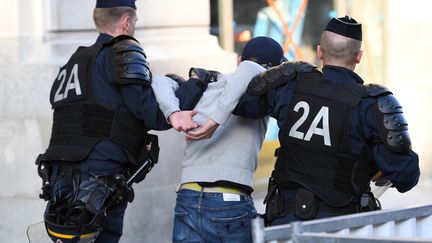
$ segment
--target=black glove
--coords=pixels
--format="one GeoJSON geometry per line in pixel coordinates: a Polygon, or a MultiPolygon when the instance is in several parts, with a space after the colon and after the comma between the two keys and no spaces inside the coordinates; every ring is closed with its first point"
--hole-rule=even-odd
{"type": "Polygon", "coordinates": [[[189,77],[196,76],[198,77],[198,79],[207,83],[216,82],[217,80],[217,78],[220,73],[221,72],[210,70],[208,70],[200,68],[196,68],[192,67],[189,71],[189,77]]]}

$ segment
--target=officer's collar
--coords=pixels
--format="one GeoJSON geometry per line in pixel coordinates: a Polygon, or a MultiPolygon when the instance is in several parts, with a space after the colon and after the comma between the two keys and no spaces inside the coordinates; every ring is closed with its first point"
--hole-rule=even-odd
{"type": "Polygon", "coordinates": [[[324,79],[336,82],[356,82],[361,84],[365,83],[364,82],[361,77],[351,70],[347,68],[341,67],[339,66],[325,65],[322,70],[323,72],[323,77],[324,79]]]}
{"type": "Polygon", "coordinates": [[[104,43],[109,41],[114,38],[114,37],[108,34],[102,33],[100,33],[96,41],[96,43],[104,43]]]}

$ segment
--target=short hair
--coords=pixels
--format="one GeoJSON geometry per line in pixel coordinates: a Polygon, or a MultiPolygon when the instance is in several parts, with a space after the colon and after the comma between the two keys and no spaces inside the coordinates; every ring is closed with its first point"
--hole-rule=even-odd
{"type": "Polygon", "coordinates": [[[120,20],[123,15],[126,14],[132,18],[136,17],[136,12],[133,8],[129,7],[125,7],[121,6],[123,7],[101,8],[95,8],[93,12],[93,19],[96,27],[100,32],[104,32],[107,30],[114,32],[118,26],[120,20]]]}
{"type": "Polygon", "coordinates": [[[320,44],[323,55],[324,61],[331,61],[331,60],[350,65],[355,63],[356,57],[361,48],[361,41],[357,40],[347,37],[328,31],[323,31],[320,44]]]}

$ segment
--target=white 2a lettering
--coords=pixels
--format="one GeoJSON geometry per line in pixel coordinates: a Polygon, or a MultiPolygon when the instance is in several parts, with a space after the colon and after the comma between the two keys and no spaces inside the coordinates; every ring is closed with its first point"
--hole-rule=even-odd
{"type": "Polygon", "coordinates": [[[80,95],[82,94],[79,80],[78,71],[78,64],[75,64],[72,69],[71,73],[66,83],[63,94],[61,91],[62,90],[64,86],[63,86],[66,79],[67,74],[65,69],[60,72],[57,79],[61,79],[60,85],[59,86],[55,94],[54,98],[54,102],[56,102],[67,98],[69,90],[75,90],[76,95],[80,95]]]}
{"type": "Polygon", "coordinates": [[[310,141],[312,136],[315,134],[321,136],[323,136],[324,140],[324,144],[327,146],[331,146],[331,143],[329,127],[329,108],[325,106],[322,106],[318,113],[315,117],[305,136],[303,132],[297,131],[297,130],[306,120],[309,114],[310,109],[308,103],[304,101],[300,101],[295,105],[294,110],[295,112],[299,112],[300,108],[304,110],[303,114],[300,118],[292,127],[289,132],[289,136],[307,141],[310,141]],[[322,128],[317,128],[321,120],[322,122],[322,128]]]}

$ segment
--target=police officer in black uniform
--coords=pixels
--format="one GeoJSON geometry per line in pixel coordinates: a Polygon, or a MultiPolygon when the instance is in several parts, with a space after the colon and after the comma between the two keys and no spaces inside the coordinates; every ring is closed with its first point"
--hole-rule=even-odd
{"type": "MultiPolygon", "coordinates": [[[[137,18],[135,0],[98,0],[93,15],[96,26],[100,33],[95,43],[88,47],[79,47],[66,64],[60,69],[51,89],[50,99],[54,112],[51,138],[47,151],[38,157],[39,171],[44,183],[42,197],[49,202],[44,216],[48,235],[56,242],[89,242],[97,238],[95,242],[118,242],[122,233],[124,213],[128,202],[133,200],[133,191],[125,186],[125,181],[144,160],[150,158],[156,163],[158,149],[156,137],[147,133],[149,129],[162,130],[170,128],[159,108],[151,88],[151,74],[144,50],[137,40],[133,38],[137,18]]],[[[178,94],[185,99],[179,101],[185,109],[192,109],[206,87],[206,83],[196,80],[181,84],[178,94]],[[182,95],[186,90],[188,95],[182,95]]]]}
{"type": "Polygon", "coordinates": [[[376,173],[381,173],[383,178],[389,179],[399,192],[406,192],[417,184],[419,177],[418,155],[411,150],[411,144],[407,124],[400,104],[388,89],[378,85],[364,85],[362,79],[353,71],[362,58],[361,44],[362,38],[361,24],[348,16],[340,18],[333,18],[322,33],[321,42],[317,48],[318,56],[323,62],[322,73],[314,67],[305,63],[285,63],[262,74],[251,81],[247,93],[242,98],[234,113],[242,116],[257,117],[268,114],[276,119],[280,128],[279,138],[281,147],[276,151],[277,159],[270,181],[268,193],[265,199],[267,225],[283,224],[298,220],[306,220],[376,210],[381,207],[370,191],[370,181],[376,173]]]}

